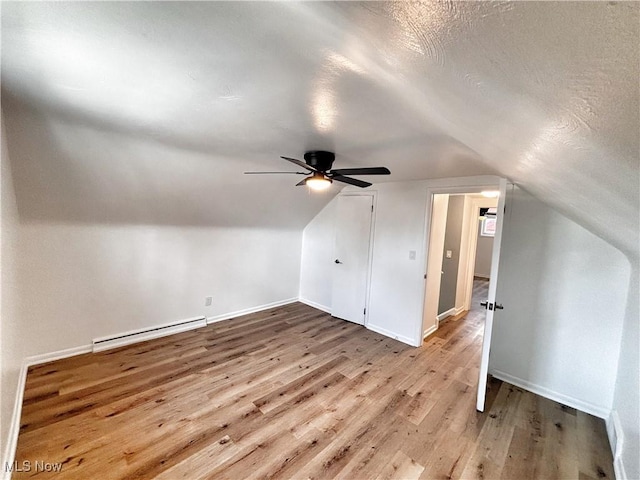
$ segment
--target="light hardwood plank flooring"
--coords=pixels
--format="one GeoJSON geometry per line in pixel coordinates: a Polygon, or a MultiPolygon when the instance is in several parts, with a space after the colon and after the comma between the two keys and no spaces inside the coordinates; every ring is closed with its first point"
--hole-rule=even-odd
{"type": "MultiPolygon", "coordinates": [[[[122,479],[281,478],[410,479],[493,478],[518,479],[535,478],[584,479],[613,478],[611,457],[603,421],[493,379],[489,383],[486,413],[474,410],[484,311],[476,309],[446,321],[418,350],[298,303],[211,325],[205,328],[105,352],[75,357],[29,368],[16,459],[19,470],[30,462],[31,470],[14,473],[14,478],[122,479]],[[61,463],[61,473],[46,472],[38,462],[61,463]]],[[[486,292],[487,281],[475,281],[474,306],[486,292]]]]}

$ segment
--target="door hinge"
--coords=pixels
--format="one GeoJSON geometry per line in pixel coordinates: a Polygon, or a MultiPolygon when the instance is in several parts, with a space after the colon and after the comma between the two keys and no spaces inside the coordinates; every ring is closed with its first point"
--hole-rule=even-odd
{"type": "Polygon", "coordinates": [[[364,310],[363,314],[366,315],[366,308],[364,308],[364,310]]]}
{"type": "Polygon", "coordinates": [[[372,204],[371,209],[372,214],[374,210],[374,206],[372,204]]]}

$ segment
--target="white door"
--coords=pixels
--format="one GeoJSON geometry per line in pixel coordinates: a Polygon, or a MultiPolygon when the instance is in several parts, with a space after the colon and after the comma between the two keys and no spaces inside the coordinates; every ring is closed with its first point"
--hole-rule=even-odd
{"type": "Polygon", "coordinates": [[[334,269],[332,291],[332,316],[364,325],[367,293],[370,242],[373,206],[373,196],[367,195],[346,195],[337,197],[337,203],[334,269]]]}
{"type": "MultiPolygon", "coordinates": [[[[489,360],[490,346],[493,326],[494,314],[496,310],[504,307],[496,297],[500,252],[506,203],[507,185],[506,179],[501,179],[499,187],[500,194],[498,201],[496,220],[496,227],[494,239],[488,297],[486,303],[486,315],[478,386],[477,401],[476,407],[479,412],[484,412],[489,360]]],[[[509,183],[510,190],[514,186],[509,183]]]]}

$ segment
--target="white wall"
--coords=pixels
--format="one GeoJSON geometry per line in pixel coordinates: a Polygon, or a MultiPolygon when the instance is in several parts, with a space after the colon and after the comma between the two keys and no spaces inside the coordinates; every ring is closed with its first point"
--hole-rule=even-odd
{"type": "Polygon", "coordinates": [[[490,356],[490,373],[589,412],[606,417],[612,406],[629,280],[629,265],[623,253],[520,189],[516,187],[508,208],[502,247],[497,299],[505,308],[496,314],[490,356]]]}
{"type": "Polygon", "coordinates": [[[335,224],[334,217],[336,210],[336,199],[334,199],[310,221],[303,231],[299,296],[304,302],[326,311],[330,311],[332,303],[332,277],[334,261],[335,231],[335,224]]]}
{"type": "MultiPolygon", "coordinates": [[[[71,207],[84,211],[86,216],[75,216],[61,208],[63,214],[49,218],[36,215],[27,200],[37,198],[39,202],[63,205],[55,191],[29,187],[29,176],[19,174],[24,162],[36,164],[47,170],[54,155],[36,150],[23,150],[16,137],[28,142],[39,137],[12,118],[14,135],[8,147],[2,126],[2,285],[1,358],[2,364],[1,437],[3,453],[8,437],[21,366],[26,358],[90,345],[92,339],[160,325],[198,316],[215,318],[298,298],[302,232],[297,225],[275,222],[276,227],[214,226],[218,224],[192,221],[179,214],[182,208],[188,209],[194,194],[174,195],[170,188],[177,177],[170,175],[153,190],[165,205],[136,194],[131,196],[115,188],[107,192],[100,190],[99,199],[117,198],[133,211],[170,210],[166,218],[154,222],[154,216],[137,217],[123,207],[117,215],[105,215],[101,205],[78,196],[71,207]],[[213,306],[204,307],[205,296],[213,296],[213,306]]],[[[54,175],[59,185],[95,193],[93,188],[76,175],[62,175],[59,171],[54,175]]],[[[235,204],[233,209],[207,196],[206,190],[197,195],[208,209],[225,210],[229,216],[243,205],[235,204]]],[[[129,172],[126,177],[140,187],[149,177],[129,172]]],[[[114,185],[98,175],[94,179],[105,191],[114,185]]],[[[92,160],[92,152],[108,153],[89,145],[86,161],[92,160]]],[[[181,171],[189,171],[187,164],[183,162],[181,171]]]]}
{"type": "Polygon", "coordinates": [[[400,182],[376,185],[377,195],[371,283],[367,327],[396,338],[406,343],[415,343],[416,332],[421,331],[423,308],[425,256],[426,249],[425,232],[427,189],[427,182],[400,182]],[[416,259],[412,260],[409,255],[411,250],[416,251],[416,259]]]}
{"type": "MultiPolygon", "coordinates": [[[[471,186],[497,184],[497,177],[487,176],[408,182],[394,182],[378,184],[368,190],[376,191],[376,202],[369,306],[367,312],[367,327],[410,344],[418,344],[423,311],[426,258],[425,226],[428,188],[454,184],[471,186]],[[410,251],[416,251],[416,257],[413,261],[409,255],[410,251]]],[[[335,202],[331,201],[305,228],[303,237],[300,296],[305,302],[319,304],[330,311],[331,305],[331,271],[334,225],[331,214],[335,202]],[[321,248],[331,244],[328,254],[321,248]]],[[[345,192],[359,191],[347,188],[345,192]]]]}
{"type": "Polygon", "coordinates": [[[16,271],[17,251],[18,215],[11,175],[11,169],[6,146],[4,124],[1,124],[1,159],[0,182],[1,204],[0,221],[1,225],[0,236],[0,275],[1,279],[0,300],[0,367],[1,373],[0,382],[0,445],[1,465],[4,466],[5,457],[10,425],[21,364],[20,352],[28,338],[23,338],[19,335],[21,323],[16,313],[17,291],[17,276],[16,271]]]}
{"type": "Polygon", "coordinates": [[[202,315],[210,317],[298,297],[301,233],[287,230],[111,225],[71,225],[30,223],[22,225],[20,243],[22,259],[19,272],[21,316],[28,319],[22,330],[22,338],[26,340],[23,351],[26,356],[89,344],[93,338],[129,331],[202,315]],[[209,295],[213,296],[213,305],[205,308],[203,299],[209,295]]]}
{"type": "MultiPolygon", "coordinates": [[[[422,319],[422,298],[424,286],[424,231],[426,196],[426,182],[402,182],[380,184],[369,189],[377,192],[374,222],[370,299],[367,314],[367,327],[409,343],[414,343],[416,330],[415,318],[422,319]],[[414,261],[409,258],[410,249],[418,252],[414,261]]],[[[335,227],[333,216],[336,201],[334,198],[304,229],[300,282],[300,297],[306,303],[319,305],[326,310],[331,311],[331,297],[333,254],[335,227]]]]}
{"type": "Polygon", "coordinates": [[[623,329],[622,341],[619,358],[614,401],[613,406],[614,414],[619,417],[623,432],[622,449],[620,460],[628,479],[640,479],[640,418],[640,358],[640,335],[639,296],[640,288],[638,258],[631,260],[633,266],[629,288],[629,295],[623,329]]]}

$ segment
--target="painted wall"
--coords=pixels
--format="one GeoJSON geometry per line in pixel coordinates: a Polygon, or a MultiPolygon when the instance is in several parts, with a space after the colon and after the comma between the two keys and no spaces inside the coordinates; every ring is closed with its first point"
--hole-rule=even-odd
{"type": "Polygon", "coordinates": [[[478,225],[476,255],[474,273],[474,275],[486,278],[490,278],[491,263],[494,237],[484,236],[480,235],[482,222],[478,220],[478,225]]]}
{"type": "Polygon", "coordinates": [[[15,401],[15,397],[21,365],[21,350],[28,338],[23,338],[19,335],[21,323],[16,311],[17,294],[17,275],[16,271],[19,221],[11,175],[11,170],[5,138],[4,122],[1,128],[0,179],[0,194],[1,202],[0,221],[1,225],[0,242],[0,275],[1,279],[0,300],[0,367],[1,373],[0,382],[0,445],[1,465],[4,466],[9,428],[15,401]]]}
{"type": "Polygon", "coordinates": [[[445,234],[441,269],[442,273],[438,310],[438,315],[455,307],[457,287],[460,252],[460,245],[462,236],[464,205],[464,196],[460,195],[450,195],[448,204],[446,228],[445,234]],[[446,258],[446,253],[449,249],[452,253],[451,258],[446,258]]]}
{"type": "Polygon", "coordinates": [[[375,186],[378,192],[376,209],[369,308],[367,322],[369,328],[408,343],[415,342],[416,322],[421,323],[423,309],[425,253],[425,210],[427,195],[425,182],[399,182],[375,186]],[[411,260],[410,251],[416,251],[416,259],[411,260]]]}
{"type": "MultiPolygon", "coordinates": [[[[58,150],[47,157],[36,149],[25,150],[25,141],[39,136],[13,117],[13,141],[8,127],[9,143],[2,138],[2,418],[2,441],[4,446],[15,398],[18,371],[26,357],[90,345],[92,339],[155,326],[197,316],[218,317],[298,298],[302,231],[295,225],[283,225],[277,220],[273,226],[212,225],[180,215],[181,209],[188,209],[194,193],[173,196],[171,184],[182,183],[175,175],[165,176],[152,190],[167,203],[162,208],[154,201],[114,189],[108,179],[95,177],[87,184],[80,175],[56,173],[54,182],[60,187],[79,188],[98,199],[117,198],[131,206],[131,211],[120,209],[121,216],[109,216],[108,210],[84,196],[78,197],[72,207],[85,211],[85,216],[38,218],[25,198],[38,197],[39,201],[59,204],[61,199],[51,190],[31,189],[19,169],[26,162],[41,165],[44,172],[51,167],[49,161],[60,154],[58,150]],[[131,215],[134,210],[140,212],[152,206],[151,210],[168,210],[165,218],[131,215]],[[212,307],[204,307],[205,296],[213,296],[212,307]],[[100,188],[92,189],[94,180],[100,188]]],[[[73,165],[81,166],[107,151],[87,142],[85,159],[74,159],[73,165]]],[[[136,193],[149,176],[129,171],[125,176],[132,182],[131,187],[136,193]]],[[[232,211],[221,202],[211,198],[202,202],[212,209],[232,211]]],[[[175,160],[189,173],[187,154],[180,163],[177,153],[175,160]]],[[[67,141],[78,140],[70,132],[67,141]]],[[[207,197],[207,190],[197,193],[201,197],[207,197]]]]}
{"type": "Polygon", "coordinates": [[[323,310],[330,311],[332,303],[332,287],[335,235],[335,228],[334,215],[336,211],[336,202],[335,198],[312,219],[305,228],[303,232],[301,252],[301,264],[299,296],[307,303],[323,310]]]}
{"type": "MultiPolygon", "coordinates": [[[[367,327],[408,343],[414,343],[416,331],[415,321],[422,318],[422,298],[424,286],[424,240],[426,193],[426,182],[398,182],[381,184],[372,187],[377,193],[374,220],[371,282],[369,307],[367,313],[367,327]],[[416,251],[416,259],[410,259],[410,251],[416,251]]],[[[334,224],[332,214],[336,203],[334,199],[306,226],[303,236],[300,293],[302,300],[308,303],[320,305],[331,311],[331,294],[334,224]]]]}
{"type": "Polygon", "coordinates": [[[490,356],[490,372],[513,383],[518,383],[580,409],[606,417],[612,406],[629,280],[629,263],[621,252],[520,189],[516,187],[507,212],[501,257],[497,299],[505,308],[496,314],[490,356]]]}
{"type": "Polygon", "coordinates": [[[619,417],[623,432],[623,447],[621,460],[628,479],[640,478],[640,431],[640,384],[639,380],[640,364],[640,317],[639,308],[640,300],[639,295],[640,289],[638,257],[632,259],[632,272],[629,284],[629,292],[620,351],[613,408],[619,417]]]}
{"type": "Polygon", "coordinates": [[[210,317],[298,297],[301,232],[284,230],[108,225],[69,225],[28,223],[21,227],[21,255],[24,259],[19,269],[20,299],[20,315],[31,320],[22,328],[22,338],[29,339],[23,350],[23,355],[34,355],[88,344],[94,338],[203,315],[210,317]],[[204,298],[213,295],[213,306],[204,307],[204,298]]]}
{"type": "MultiPolygon", "coordinates": [[[[497,176],[483,176],[408,182],[394,182],[378,184],[370,188],[376,192],[376,209],[374,215],[374,223],[370,297],[367,319],[367,327],[409,344],[416,344],[424,308],[424,277],[426,265],[426,248],[425,233],[427,190],[430,186],[449,186],[452,181],[459,185],[497,185],[497,176]],[[416,251],[415,259],[410,258],[410,251],[416,251]]],[[[305,227],[303,238],[300,293],[302,300],[319,304],[330,310],[331,267],[332,255],[321,249],[333,238],[334,223],[331,216],[334,200],[305,227]],[[313,289],[321,285],[320,291],[313,289]]],[[[359,190],[346,188],[345,192],[359,190]]]]}

